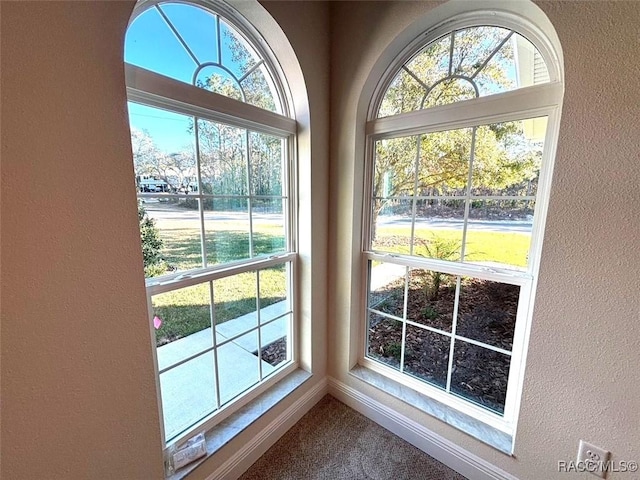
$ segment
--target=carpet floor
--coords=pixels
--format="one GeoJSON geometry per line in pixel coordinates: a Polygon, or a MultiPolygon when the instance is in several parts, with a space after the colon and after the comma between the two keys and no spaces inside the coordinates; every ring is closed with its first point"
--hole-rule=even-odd
{"type": "Polygon", "coordinates": [[[316,405],[241,476],[239,480],[336,480],[340,479],[359,480],[402,480],[406,479],[433,480],[466,480],[462,476],[369,419],[328,395],[316,405]]]}

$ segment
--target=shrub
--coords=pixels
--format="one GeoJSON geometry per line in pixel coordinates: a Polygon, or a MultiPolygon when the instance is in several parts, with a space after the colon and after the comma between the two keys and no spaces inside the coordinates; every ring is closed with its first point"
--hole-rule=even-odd
{"type": "Polygon", "coordinates": [[[431,306],[426,306],[422,313],[424,317],[429,320],[435,320],[438,316],[438,312],[431,306]]]}
{"type": "Polygon", "coordinates": [[[143,259],[144,272],[146,277],[151,277],[161,275],[168,270],[168,265],[162,257],[161,252],[163,245],[162,239],[160,238],[158,230],[153,219],[149,218],[148,214],[140,201],[138,203],[138,213],[143,259]]]}
{"type": "MultiPolygon", "coordinates": [[[[416,250],[418,254],[428,257],[441,260],[456,261],[460,259],[461,242],[457,240],[448,240],[435,236],[429,240],[421,239],[416,239],[416,250]]],[[[439,290],[444,277],[443,273],[435,271],[424,271],[425,294],[428,301],[434,301],[438,299],[439,290]]]]}
{"type": "Polygon", "coordinates": [[[387,356],[391,357],[399,361],[400,361],[401,358],[402,346],[400,343],[394,342],[395,343],[391,343],[384,348],[384,355],[387,356]]]}

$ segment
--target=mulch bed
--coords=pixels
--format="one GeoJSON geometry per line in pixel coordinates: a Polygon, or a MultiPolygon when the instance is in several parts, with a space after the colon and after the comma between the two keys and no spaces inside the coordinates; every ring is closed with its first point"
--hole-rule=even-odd
{"type": "Polygon", "coordinates": [[[262,349],[261,355],[261,359],[266,362],[275,367],[282,362],[286,360],[287,356],[287,341],[286,336],[278,339],[273,342],[262,349]]]}
{"type": "MultiPolygon", "coordinates": [[[[505,284],[466,277],[462,277],[456,335],[511,351],[519,293],[519,287],[505,284]]],[[[451,391],[492,410],[502,413],[504,409],[510,357],[506,355],[456,339],[453,356],[451,391]]],[[[427,293],[427,287],[433,285],[433,273],[422,270],[415,270],[410,274],[407,303],[407,320],[450,333],[452,329],[456,280],[455,276],[443,275],[436,295],[427,293]]],[[[451,343],[450,337],[407,323],[404,363],[404,371],[424,381],[442,388],[446,387],[447,374],[451,343]]],[[[394,368],[400,369],[403,322],[372,313],[369,320],[368,355],[394,368]]],[[[371,307],[382,312],[403,318],[404,279],[400,279],[371,294],[371,307]]]]}

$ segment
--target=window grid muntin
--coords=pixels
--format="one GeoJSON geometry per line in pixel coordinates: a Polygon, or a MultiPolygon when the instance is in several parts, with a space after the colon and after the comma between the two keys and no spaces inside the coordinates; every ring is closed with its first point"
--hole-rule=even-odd
{"type": "MultiPolygon", "coordinates": [[[[204,348],[166,367],[159,369],[159,373],[161,374],[171,370],[203,354],[214,350],[229,343],[233,342],[246,334],[268,325],[276,321],[286,317],[294,312],[290,309],[283,313],[259,325],[257,325],[241,332],[225,340],[204,348]]],[[[214,342],[217,342],[216,337],[217,333],[213,331],[214,342]]],[[[211,281],[203,283],[207,283],[211,284],[211,281]]]]}
{"type": "MultiPolygon", "coordinates": [[[[506,43],[516,35],[531,44],[541,57],[542,55],[532,42],[522,35],[504,26],[489,24],[483,25],[475,24],[454,29],[443,35],[435,38],[425,44],[421,43],[421,47],[407,58],[397,70],[393,76],[389,76],[389,80],[384,87],[384,94],[388,91],[394,81],[402,70],[411,76],[414,80],[420,84],[425,91],[421,101],[419,109],[424,109],[426,99],[435,88],[438,85],[449,80],[458,79],[464,80],[470,83],[474,89],[476,98],[483,96],[490,96],[494,94],[480,95],[478,86],[474,80],[479,75],[506,43]],[[508,31],[505,36],[487,56],[483,63],[479,65],[471,76],[456,73],[452,71],[453,63],[453,57],[456,33],[457,34],[465,30],[470,30],[476,28],[493,28],[508,31]],[[450,45],[448,67],[448,75],[440,78],[430,85],[428,85],[413,72],[408,66],[411,62],[431,46],[447,38],[451,38],[450,45]]],[[[377,107],[376,105],[377,118],[386,118],[379,113],[386,95],[381,95],[377,107]]],[[[524,87],[517,87],[504,90],[495,94],[498,94],[519,89],[524,87]]],[[[542,58],[542,64],[549,70],[543,57],[542,58]]]]}

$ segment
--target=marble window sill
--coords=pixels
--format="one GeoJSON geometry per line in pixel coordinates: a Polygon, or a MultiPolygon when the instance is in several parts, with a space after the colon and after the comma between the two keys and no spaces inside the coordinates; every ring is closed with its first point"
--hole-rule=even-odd
{"type": "Polygon", "coordinates": [[[248,427],[312,376],[311,373],[298,369],[279,381],[266,391],[205,433],[206,441],[207,455],[194,462],[187,465],[172,474],[167,476],[166,480],[181,480],[188,475],[248,427]]]}
{"type": "Polygon", "coordinates": [[[350,372],[351,375],[366,383],[371,385],[434,417],[456,428],[506,454],[512,455],[513,436],[495,428],[471,416],[416,391],[411,388],[360,365],[356,365],[350,372]]]}

